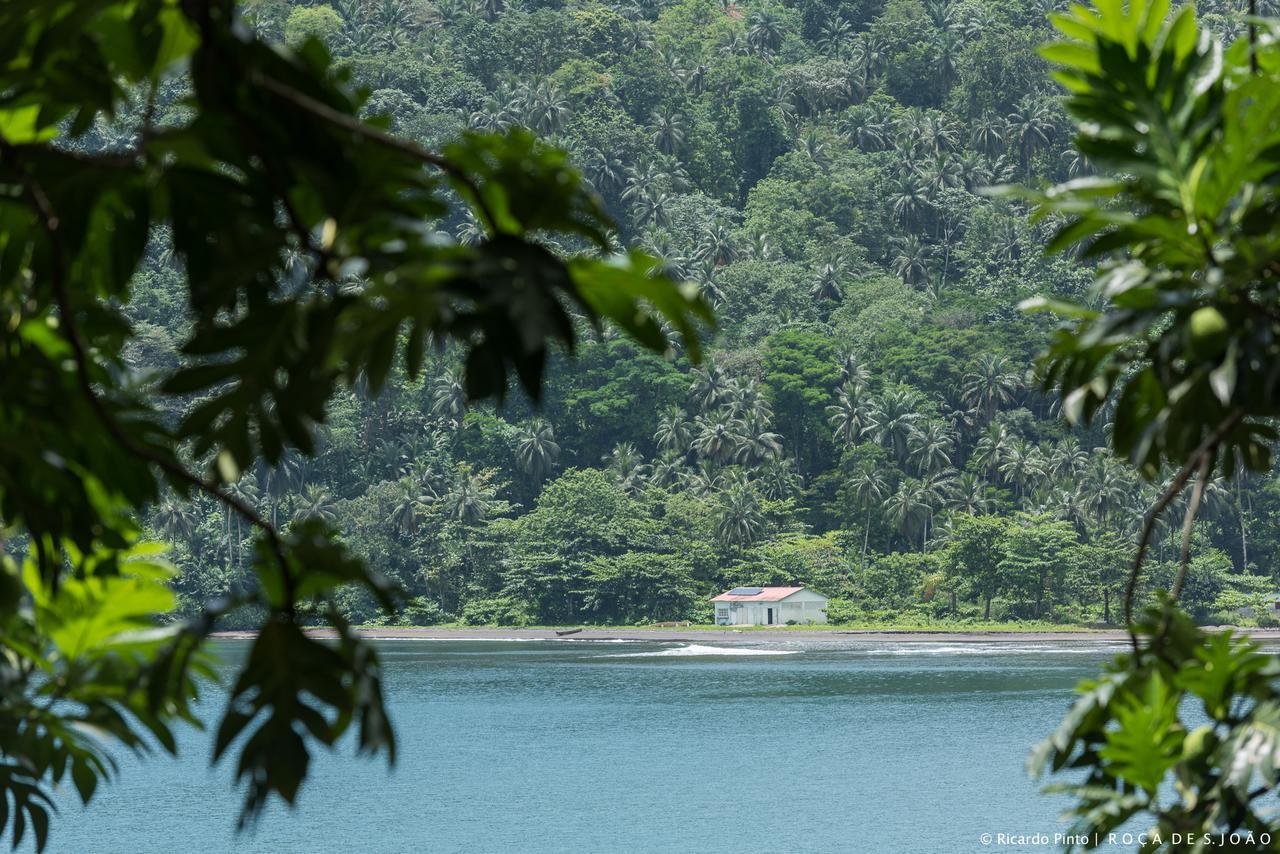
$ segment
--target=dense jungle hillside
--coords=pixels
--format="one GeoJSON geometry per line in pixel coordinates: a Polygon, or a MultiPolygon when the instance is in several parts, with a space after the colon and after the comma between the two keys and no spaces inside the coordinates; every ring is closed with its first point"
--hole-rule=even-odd
{"type": "MultiPolygon", "coordinates": [[[[1028,297],[1081,297],[1093,277],[1089,258],[1043,252],[1054,222],[1032,220],[1022,204],[981,192],[990,185],[1058,181],[1090,175],[1090,164],[1070,148],[1069,126],[1037,46],[1047,39],[1050,2],[876,0],[552,2],[488,0],[335,0],[327,4],[264,0],[250,5],[246,24],[296,50],[329,49],[394,133],[436,148],[466,131],[524,127],[569,153],[617,222],[617,245],[647,250],[714,304],[719,324],[703,364],[646,354],[608,329],[552,365],[543,399],[468,408],[458,353],[439,349],[422,383],[398,377],[376,398],[357,385],[329,414],[318,456],[244,474],[233,490],[278,524],[317,516],[336,523],[353,548],[407,590],[406,622],[536,623],[710,620],[707,595],[736,584],[806,584],[833,596],[831,618],[848,621],[1112,620],[1135,529],[1156,491],[1105,451],[1106,416],[1089,429],[1066,427],[1058,398],[1039,389],[1032,360],[1054,332],[1051,318],[1018,310],[1028,297]]],[[[1274,477],[1242,477],[1210,484],[1184,603],[1201,620],[1221,622],[1272,589],[1280,490],[1274,477]]],[[[171,545],[189,606],[249,583],[250,530],[214,503],[170,499],[153,508],[146,525],[171,545]]],[[[128,310],[143,342],[130,356],[137,373],[178,360],[187,318],[175,260],[158,234],[128,310]]],[[[1167,581],[1178,531],[1161,527],[1150,579],[1167,581]]],[[[430,222],[442,240],[480,240],[477,222],[430,222]]],[[[157,107],[164,119],[182,119],[182,83],[171,83],[157,107]]],[[[373,602],[351,594],[342,605],[357,623],[382,619],[373,602]]],[[[306,288],[306,258],[282,258],[279,276],[306,288]]],[[[1234,9],[1201,7],[1221,30],[1243,26],[1234,9]]],[[[112,145],[113,127],[101,127],[98,143],[112,145]]]]}

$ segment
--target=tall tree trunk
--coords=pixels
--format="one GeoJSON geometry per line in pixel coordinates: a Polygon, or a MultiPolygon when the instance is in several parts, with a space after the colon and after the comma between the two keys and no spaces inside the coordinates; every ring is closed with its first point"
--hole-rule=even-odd
{"type": "Polygon", "coordinates": [[[871,506],[868,505],[864,527],[864,542],[862,550],[860,569],[861,580],[865,583],[865,573],[866,557],[868,549],[869,539],[869,523],[871,512],[871,506]]]}
{"type": "Polygon", "coordinates": [[[1247,519],[1244,506],[1242,486],[1243,473],[1237,477],[1236,490],[1237,513],[1239,518],[1242,556],[1242,571],[1247,571],[1248,565],[1247,519]]]}
{"type": "Polygon", "coordinates": [[[1110,593],[1109,589],[1105,588],[1103,589],[1104,603],[1104,623],[1109,625],[1111,623],[1110,606],[1109,601],[1110,593]]]}
{"type": "Polygon", "coordinates": [[[991,611],[992,595],[988,593],[985,598],[984,617],[983,616],[984,621],[989,621],[991,618],[991,611]]]}

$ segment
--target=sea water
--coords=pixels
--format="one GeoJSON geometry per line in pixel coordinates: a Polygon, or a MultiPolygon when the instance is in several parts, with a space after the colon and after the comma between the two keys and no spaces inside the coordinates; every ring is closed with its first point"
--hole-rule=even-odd
{"type": "MultiPolygon", "coordinates": [[[[210,734],[187,730],[181,738],[181,757],[123,758],[120,775],[83,810],[68,790],[54,825],[49,851],[142,854],[146,852],[587,852],[937,852],[1052,850],[1061,846],[1035,844],[1065,832],[1061,801],[1045,798],[1023,768],[1030,746],[1054,728],[1071,701],[1071,688],[1117,649],[1097,643],[622,642],[379,640],[389,704],[400,744],[397,765],[353,757],[350,747],[316,754],[296,810],[273,804],[251,832],[234,833],[240,798],[229,763],[210,768],[210,734]]],[[[230,662],[244,654],[248,641],[225,641],[219,647],[230,662]]]]}

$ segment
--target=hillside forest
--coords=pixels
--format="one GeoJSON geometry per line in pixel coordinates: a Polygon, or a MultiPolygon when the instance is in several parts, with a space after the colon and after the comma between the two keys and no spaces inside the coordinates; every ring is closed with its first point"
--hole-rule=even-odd
{"type": "MultiPolygon", "coordinates": [[[[318,517],[342,530],[350,546],[405,590],[404,623],[536,624],[710,621],[709,596],[733,585],[804,584],[832,596],[831,619],[856,623],[1115,622],[1135,532],[1161,484],[1146,483],[1106,450],[1107,413],[1087,428],[1066,425],[1057,395],[1041,390],[1033,359],[1055,329],[1051,318],[1018,310],[1032,296],[1083,298],[1094,275],[1089,259],[1042,251],[1057,223],[982,189],[1006,183],[1037,185],[1090,175],[1091,163],[1070,148],[1069,125],[1037,47],[1049,38],[1045,0],[798,0],[738,3],[715,0],[334,0],[318,3],[260,0],[247,6],[245,24],[289,49],[320,41],[368,96],[364,111],[397,134],[436,149],[466,129],[525,128],[568,152],[617,221],[617,244],[645,249],[714,304],[718,323],[704,362],[694,366],[674,343],[667,357],[644,352],[607,328],[551,364],[542,398],[468,407],[458,351],[437,347],[422,382],[396,375],[377,397],[357,383],[330,410],[318,454],[245,473],[231,490],[278,526],[318,517]]],[[[1246,474],[1208,484],[1183,603],[1200,622],[1237,622],[1275,588],[1280,479],[1246,474]]],[[[211,500],[168,498],[150,509],[146,529],[170,545],[186,609],[251,583],[249,526],[211,500]]],[[[189,321],[178,259],[157,233],[126,310],[139,335],[128,358],[137,380],[177,364],[189,321]]],[[[1159,527],[1141,595],[1168,584],[1178,550],[1176,523],[1159,527]]],[[[158,121],[182,121],[184,82],[170,81],[152,106],[158,121]]],[[[1245,26],[1240,10],[1209,2],[1201,18],[1228,36],[1245,26]]],[[[474,242],[484,231],[474,220],[430,222],[442,241],[474,242]]],[[[365,594],[347,594],[341,608],[357,624],[388,619],[365,594]]],[[[84,143],[105,148],[126,144],[130,123],[101,125],[84,143]]],[[[306,288],[308,258],[281,258],[281,281],[306,288]]],[[[175,423],[199,399],[166,398],[175,423]]]]}

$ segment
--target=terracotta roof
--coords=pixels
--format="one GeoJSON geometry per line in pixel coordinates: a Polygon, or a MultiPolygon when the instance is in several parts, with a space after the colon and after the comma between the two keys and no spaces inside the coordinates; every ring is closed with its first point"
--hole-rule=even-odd
{"type": "Polygon", "coordinates": [[[740,602],[744,601],[773,602],[782,600],[806,588],[802,587],[763,587],[757,588],[760,592],[747,595],[737,594],[731,591],[713,597],[712,601],[740,602]]]}

